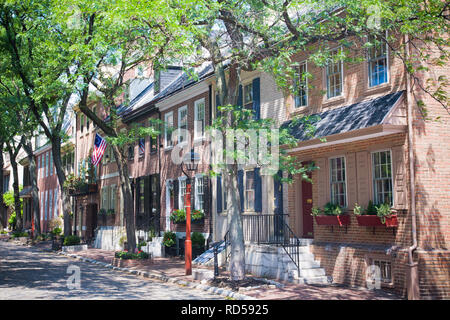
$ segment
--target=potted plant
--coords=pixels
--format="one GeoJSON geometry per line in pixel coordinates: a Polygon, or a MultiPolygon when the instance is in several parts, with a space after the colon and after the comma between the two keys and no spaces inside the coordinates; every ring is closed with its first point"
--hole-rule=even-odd
{"type": "Polygon", "coordinates": [[[368,206],[363,212],[361,207],[356,203],[353,211],[356,216],[359,226],[367,226],[378,227],[382,226],[391,228],[398,226],[398,222],[397,218],[396,211],[390,207],[390,205],[386,203],[379,205],[374,205],[372,201],[369,201],[368,206]]]}
{"type": "Polygon", "coordinates": [[[165,247],[165,249],[166,255],[171,256],[175,256],[176,254],[176,235],[174,232],[170,231],[166,231],[163,236],[163,244],[165,247]]]}
{"type": "Polygon", "coordinates": [[[194,232],[191,234],[192,248],[192,258],[194,259],[198,256],[202,254],[205,250],[205,239],[202,233],[198,232],[194,232]]]}
{"type": "Polygon", "coordinates": [[[177,209],[173,211],[173,212],[170,216],[170,220],[175,224],[185,223],[186,221],[186,213],[184,209],[177,209]]]}
{"type": "Polygon", "coordinates": [[[350,216],[345,214],[343,208],[338,205],[339,204],[334,204],[329,202],[325,205],[323,210],[317,207],[312,207],[312,215],[315,219],[318,225],[331,225],[331,226],[335,225],[342,226],[350,224],[350,216]]]}
{"type": "Polygon", "coordinates": [[[197,209],[192,211],[191,218],[192,223],[202,223],[204,220],[205,215],[203,210],[199,210],[197,209]]]}

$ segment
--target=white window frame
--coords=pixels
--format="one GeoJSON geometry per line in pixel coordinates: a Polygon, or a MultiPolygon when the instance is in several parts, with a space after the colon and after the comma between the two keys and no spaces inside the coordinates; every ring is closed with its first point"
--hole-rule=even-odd
{"type": "Polygon", "coordinates": [[[257,200],[256,197],[256,179],[255,181],[256,176],[255,173],[254,168],[250,169],[244,169],[243,171],[244,175],[243,179],[244,197],[244,211],[249,212],[254,212],[255,210],[255,205],[257,200]],[[247,189],[247,174],[248,172],[252,172],[253,176],[253,180],[254,188],[252,189],[247,189]],[[253,190],[253,207],[249,207],[248,204],[249,199],[247,195],[247,193],[251,191],[249,190],[253,190]]]}
{"type": "Polygon", "coordinates": [[[204,210],[204,206],[205,200],[204,196],[205,194],[204,177],[202,174],[198,174],[196,175],[195,176],[195,208],[200,210],[204,210]],[[198,191],[199,181],[201,181],[202,191],[201,195],[202,197],[202,207],[203,208],[199,209],[200,205],[200,195],[198,191]]]}
{"type": "Polygon", "coordinates": [[[49,214],[48,215],[50,221],[52,218],[52,213],[53,195],[52,197],[53,190],[49,190],[49,197],[48,201],[49,205],[48,210],[49,214]]]}
{"type": "MultiPolygon", "coordinates": [[[[298,90],[300,86],[300,82],[302,81],[302,75],[300,71],[300,69],[304,64],[305,68],[305,74],[309,73],[308,72],[308,65],[307,60],[301,61],[298,67],[296,67],[296,76],[297,78],[293,81],[299,81],[297,82],[299,83],[295,82],[295,86],[296,90],[298,90]]],[[[294,96],[294,104],[295,108],[301,108],[308,107],[309,103],[309,98],[308,81],[308,77],[305,77],[304,84],[305,90],[304,88],[306,99],[306,104],[304,105],[297,105],[297,98],[300,98],[299,97],[296,93],[294,96]]]]}
{"type": "Polygon", "coordinates": [[[174,123],[173,112],[173,111],[170,112],[166,113],[164,116],[165,121],[164,134],[165,138],[164,147],[168,149],[173,148],[174,141],[172,139],[172,133],[169,134],[171,135],[170,138],[171,143],[169,146],[168,141],[168,120],[170,116],[172,118],[170,127],[173,128],[174,123]]]}
{"type": "MultiPolygon", "coordinates": [[[[343,96],[344,92],[344,65],[343,60],[339,60],[341,61],[332,64],[340,64],[340,76],[340,81],[341,91],[339,95],[331,96],[330,95],[329,70],[330,65],[328,63],[326,67],[325,66],[326,87],[327,95],[327,99],[333,99],[338,98],[343,96]]],[[[340,46],[330,50],[330,53],[335,52],[339,54],[342,49],[342,47],[340,46]]],[[[339,74],[339,73],[333,73],[333,75],[335,75],[339,74]]]]}
{"type": "Polygon", "coordinates": [[[57,215],[58,211],[58,188],[55,188],[54,191],[54,217],[55,217],[59,216],[57,215]]]}
{"type": "Polygon", "coordinates": [[[392,150],[390,149],[383,149],[381,150],[372,151],[371,153],[370,162],[371,162],[372,184],[372,193],[373,203],[376,204],[381,204],[379,203],[378,203],[376,198],[375,177],[375,168],[373,159],[374,155],[374,154],[384,152],[389,152],[390,156],[391,173],[390,177],[392,190],[391,188],[392,199],[392,203],[391,206],[392,208],[395,204],[394,187],[394,182],[393,175],[394,165],[392,155],[392,150]]]}
{"type": "Polygon", "coordinates": [[[345,204],[344,206],[340,205],[342,204],[336,203],[345,208],[349,207],[348,206],[348,191],[347,172],[347,168],[346,157],[342,155],[338,156],[334,156],[329,158],[329,176],[330,196],[330,202],[335,203],[333,197],[332,187],[333,183],[344,183],[345,200],[345,204]],[[332,171],[333,173],[332,161],[340,158],[344,159],[343,160],[344,166],[344,181],[332,181],[332,171]]]}
{"type": "Polygon", "coordinates": [[[181,129],[182,124],[181,122],[182,118],[181,116],[182,112],[185,112],[185,122],[184,126],[186,126],[182,129],[188,130],[188,112],[187,105],[184,106],[180,107],[178,110],[178,130],[179,128],[178,143],[181,144],[186,144],[187,142],[187,134],[182,135],[184,134],[181,131],[182,127],[181,129]]]}
{"type": "Polygon", "coordinates": [[[194,140],[201,139],[203,139],[205,135],[206,119],[206,103],[205,98],[197,99],[194,103],[194,140]],[[201,130],[202,128],[202,135],[198,135],[199,126],[201,123],[198,119],[199,116],[198,107],[201,104],[203,104],[203,124],[201,130]]]}
{"type": "Polygon", "coordinates": [[[166,182],[166,231],[170,231],[170,216],[172,213],[171,211],[173,210],[171,202],[170,193],[170,186],[174,187],[174,180],[170,179],[167,179],[166,182]]]}
{"type": "MultiPolygon", "coordinates": [[[[179,186],[178,191],[178,209],[184,209],[186,208],[185,204],[186,205],[184,200],[185,194],[182,194],[182,185],[184,182],[184,193],[186,193],[187,183],[187,178],[184,176],[178,178],[178,182],[179,186]]],[[[192,190],[191,191],[192,193],[192,190]]]]}
{"type": "MultiPolygon", "coordinates": [[[[373,58],[370,57],[370,52],[368,49],[366,58],[367,64],[367,73],[368,71],[367,78],[368,88],[370,89],[385,85],[390,83],[390,77],[389,56],[389,47],[387,43],[385,43],[385,58],[381,57],[373,58]],[[386,59],[386,82],[374,85],[371,85],[371,63],[375,61],[381,60],[382,59],[386,59]]],[[[385,32],[386,40],[388,36],[388,31],[385,32]]]]}
{"type": "Polygon", "coordinates": [[[41,160],[40,162],[41,157],[39,155],[37,158],[38,162],[37,167],[38,168],[37,173],[37,178],[39,181],[40,177],[41,165],[41,160]]]}
{"type": "Polygon", "coordinates": [[[45,212],[44,210],[45,214],[45,219],[47,222],[48,214],[48,190],[46,190],[45,193],[45,210],[44,208],[45,212]]]}
{"type": "Polygon", "coordinates": [[[253,92],[253,81],[249,81],[247,82],[242,84],[242,107],[245,109],[249,110],[253,110],[253,103],[254,99],[253,92]],[[246,102],[245,99],[246,95],[245,93],[247,92],[246,87],[249,87],[247,86],[251,86],[251,100],[246,102]],[[251,108],[246,108],[247,105],[251,106],[249,107],[251,108]]]}

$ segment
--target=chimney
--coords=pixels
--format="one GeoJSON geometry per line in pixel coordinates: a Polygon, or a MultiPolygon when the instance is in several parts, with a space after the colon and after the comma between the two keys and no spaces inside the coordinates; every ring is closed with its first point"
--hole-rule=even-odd
{"type": "Polygon", "coordinates": [[[162,91],[163,90],[176,78],[182,73],[182,67],[176,66],[168,66],[164,69],[155,69],[154,72],[154,93],[155,95],[162,91]]]}

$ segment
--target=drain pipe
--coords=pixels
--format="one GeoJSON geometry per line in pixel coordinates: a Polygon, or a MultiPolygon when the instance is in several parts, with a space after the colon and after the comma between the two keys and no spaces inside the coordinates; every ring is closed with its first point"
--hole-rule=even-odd
{"type": "MultiPolygon", "coordinates": [[[[413,252],[418,248],[417,241],[416,208],[415,197],[415,165],[414,160],[413,137],[413,104],[411,82],[411,77],[405,69],[406,80],[407,108],[408,141],[408,157],[410,176],[409,174],[410,186],[410,203],[411,225],[412,244],[408,249],[408,266],[406,274],[407,278],[406,280],[407,288],[408,300],[420,300],[418,271],[418,263],[413,261],[413,252]]],[[[406,60],[410,52],[409,36],[405,34],[405,58],[406,60]]]]}

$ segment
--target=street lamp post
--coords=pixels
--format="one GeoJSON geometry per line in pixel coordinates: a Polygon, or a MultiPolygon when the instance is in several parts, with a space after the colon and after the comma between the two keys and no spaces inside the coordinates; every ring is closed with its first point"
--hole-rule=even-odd
{"type": "Polygon", "coordinates": [[[192,275],[192,253],[191,230],[191,188],[190,175],[184,171],[184,166],[188,172],[193,172],[197,170],[199,157],[195,152],[194,154],[194,149],[191,149],[191,152],[185,155],[182,162],[181,167],[182,172],[184,173],[187,179],[186,180],[185,206],[186,210],[186,229],[185,252],[185,269],[186,275],[192,275]]]}

